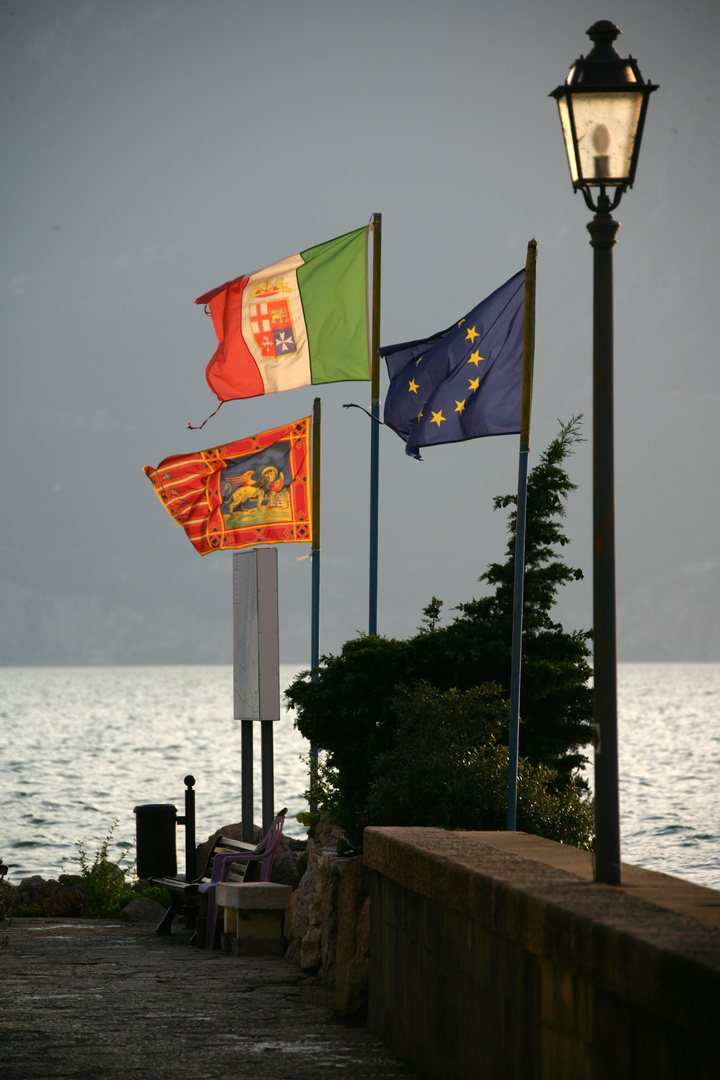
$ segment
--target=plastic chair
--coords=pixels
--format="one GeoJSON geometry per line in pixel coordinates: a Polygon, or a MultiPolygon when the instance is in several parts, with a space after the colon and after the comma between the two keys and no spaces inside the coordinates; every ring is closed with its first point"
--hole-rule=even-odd
{"type": "Polygon", "coordinates": [[[213,868],[210,882],[201,883],[198,888],[200,899],[200,918],[205,917],[205,942],[198,941],[199,947],[214,948],[217,923],[216,884],[230,880],[233,865],[244,864],[246,868],[245,873],[251,864],[259,864],[259,882],[266,882],[270,880],[273,865],[282,834],[287,807],[274,818],[268,831],[254,850],[246,853],[216,854],[213,861],[213,868]]]}

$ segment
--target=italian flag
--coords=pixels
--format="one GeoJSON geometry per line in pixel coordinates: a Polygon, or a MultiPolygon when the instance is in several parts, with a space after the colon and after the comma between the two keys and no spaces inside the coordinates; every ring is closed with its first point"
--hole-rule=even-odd
{"type": "Polygon", "coordinates": [[[242,276],[199,297],[194,303],[207,305],[219,343],[206,369],[206,381],[221,402],[289,390],[309,385],[354,380],[370,379],[367,325],[367,226],[296,254],[249,275],[242,276]]]}

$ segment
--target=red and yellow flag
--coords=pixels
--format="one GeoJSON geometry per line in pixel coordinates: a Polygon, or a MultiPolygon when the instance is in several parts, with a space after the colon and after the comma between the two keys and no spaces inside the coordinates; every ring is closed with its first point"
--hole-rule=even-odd
{"type": "Polygon", "coordinates": [[[202,555],[216,550],[233,549],[262,544],[310,542],[312,538],[309,485],[309,439],[310,417],[233,443],[190,454],[167,457],[155,469],[147,465],[144,470],[164,506],[176,523],[183,528],[194,547],[202,555]]]}

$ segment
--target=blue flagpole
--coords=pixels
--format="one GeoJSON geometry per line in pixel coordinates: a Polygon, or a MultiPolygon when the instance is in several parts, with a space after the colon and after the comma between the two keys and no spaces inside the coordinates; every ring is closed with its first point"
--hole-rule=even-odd
{"type": "MultiPolygon", "coordinates": [[[[321,398],[314,398],[312,417],[312,544],[311,552],[312,570],[311,631],[311,681],[317,680],[320,658],[319,641],[320,607],[320,487],[321,461],[321,398]]],[[[310,786],[312,792],[318,782],[318,747],[312,746],[310,752],[310,786]]],[[[316,805],[311,801],[311,812],[315,813],[317,809],[316,805]]]]}
{"type": "Polygon", "coordinates": [[[379,357],[380,335],[381,252],[382,215],[376,212],[373,216],[373,267],[371,365],[371,414],[374,421],[371,426],[370,485],[370,532],[369,555],[369,609],[368,632],[371,636],[377,633],[378,555],[379,479],[379,431],[380,405],[380,372],[379,357]]]}
{"type": "Polygon", "coordinates": [[[533,239],[528,245],[526,265],[524,313],[522,410],[519,458],[514,565],[514,587],[512,641],[510,718],[508,771],[507,815],[506,826],[508,831],[516,831],[517,781],[519,750],[520,695],[522,652],[522,627],[525,561],[525,536],[530,423],[533,379],[537,242],[533,239]]]}

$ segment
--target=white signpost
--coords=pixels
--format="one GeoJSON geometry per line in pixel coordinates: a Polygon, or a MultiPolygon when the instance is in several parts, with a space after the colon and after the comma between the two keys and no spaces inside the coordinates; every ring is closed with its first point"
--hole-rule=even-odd
{"type": "Polygon", "coordinates": [[[273,723],[280,719],[278,613],[277,552],[274,546],[236,552],[233,556],[233,615],[234,717],[241,721],[241,760],[243,841],[253,842],[253,724],[259,722],[261,726],[262,824],[264,833],[270,827],[274,813],[273,723]]]}

